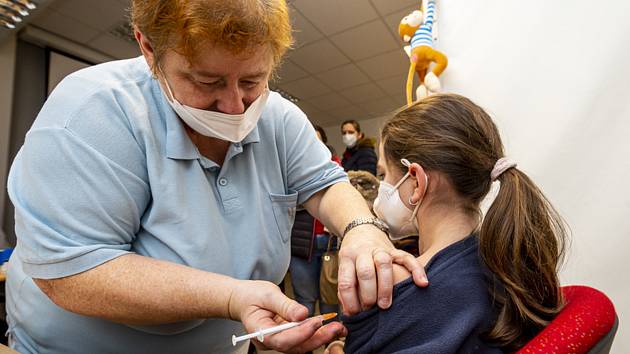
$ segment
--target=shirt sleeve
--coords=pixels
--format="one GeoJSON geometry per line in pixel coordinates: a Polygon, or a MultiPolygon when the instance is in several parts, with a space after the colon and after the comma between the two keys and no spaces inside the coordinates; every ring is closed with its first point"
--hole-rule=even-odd
{"type": "Polygon", "coordinates": [[[332,161],[331,153],[325,145],[317,139],[314,128],[305,115],[298,107],[292,104],[287,104],[288,108],[285,118],[284,127],[288,186],[290,190],[298,192],[298,204],[302,204],[319,191],[339,182],[348,181],[346,174],[340,166],[332,161]]]}
{"type": "MultiPolygon", "coordinates": [[[[141,216],[150,198],[149,186],[142,178],[94,147],[66,127],[57,126],[31,129],[11,169],[8,186],[10,197],[15,207],[16,233],[18,241],[18,254],[26,274],[34,278],[49,279],[63,277],[83,272],[119,256],[129,253],[135,234],[139,230],[141,216]]],[[[117,154],[121,156],[130,155],[130,151],[117,154]]],[[[97,133],[102,136],[108,131],[101,131],[97,133]]],[[[111,141],[112,146],[116,146],[115,141],[111,141]]]]}

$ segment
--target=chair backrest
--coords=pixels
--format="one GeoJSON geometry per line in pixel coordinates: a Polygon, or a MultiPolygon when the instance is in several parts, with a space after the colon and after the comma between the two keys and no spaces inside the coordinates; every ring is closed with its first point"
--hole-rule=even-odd
{"type": "Polygon", "coordinates": [[[566,303],[564,308],[548,326],[517,352],[520,354],[531,353],[581,354],[579,353],[598,354],[608,353],[616,332],[618,321],[613,304],[607,296],[598,290],[585,286],[567,286],[562,288],[566,303]]]}

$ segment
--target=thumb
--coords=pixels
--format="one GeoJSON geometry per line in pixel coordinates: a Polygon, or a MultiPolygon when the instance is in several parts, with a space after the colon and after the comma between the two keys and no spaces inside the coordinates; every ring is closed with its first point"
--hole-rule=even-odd
{"type": "Polygon", "coordinates": [[[282,292],[278,291],[277,293],[272,296],[267,297],[268,303],[266,304],[268,309],[273,312],[285,319],[289,321],[300,321],[306,318],[308,314],[308,309],[304,306],[293,300],[284,295],[282,292]]]}

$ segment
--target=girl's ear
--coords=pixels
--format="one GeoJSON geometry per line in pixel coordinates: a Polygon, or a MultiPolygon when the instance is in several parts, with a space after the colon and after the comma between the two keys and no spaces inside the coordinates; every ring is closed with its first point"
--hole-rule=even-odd
{"type": "Polygon", "coordinates": [[[415,205],[424,198],[428,187],[428,176],[422,166],[416,163],[412,163],[409,167],[409,171],[410,175],[415,181],[416,186],[411,197],[411,203],[415,205]]]}

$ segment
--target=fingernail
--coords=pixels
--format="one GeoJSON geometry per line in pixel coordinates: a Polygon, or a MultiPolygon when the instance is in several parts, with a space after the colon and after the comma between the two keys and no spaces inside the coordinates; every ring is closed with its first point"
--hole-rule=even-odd
{"type": "Polygon", "coordinates": [[[390,299],[385,298],[380,300],[379,301],[379,307],[384,308],[382,309],[388,308],[391,304],[391,303],[390,299]]]}
{"type": "Polygon", "coordinates": [[[342,328],[338,331],[338,336],[341,337],[346,337],[348,333],[346,328],[344,327],[342,328]]]}

